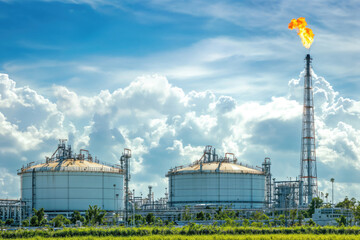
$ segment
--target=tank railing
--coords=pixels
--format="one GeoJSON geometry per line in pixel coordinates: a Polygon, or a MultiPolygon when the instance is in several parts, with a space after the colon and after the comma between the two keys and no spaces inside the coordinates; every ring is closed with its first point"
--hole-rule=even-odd
{"type": "MultiPolygon", "coordinates": [[[[195,165],[197,165],[199,160],[196,161],[188,165],[183,165],[172,168],[167,172],[170,173],[175,172],[179,170],[187,167],[191,167],[195,165]]],[[[259,171],[253,166],[248,164],[244,164],[240,162],[233,162],[233,164],[239,165],[245,167],[252,169],[250,170],[259,171]]],[[[218,161],[219,162],[223,161],[223,158],[219,158],[218,161]]],[[[228,172],[230,171],[225,171],[228,172]]],[[[235,171],[238,172],[240,171],[235,171]]],[[[207,169],[206,171],[208,171],[207,169]]],[[[206,165],[206,162],[205,163],[206,165]]]]}
{"type": "Polygon", "coordinates": [[[107,167],[111,167],[117,169],[121,169],[121,167],[115,164],[111,164],[106,162],[101,161],[97,159],[95,160],[97,160],[96,163],[107,166],[107,167]]]}
{"type": "Polygon", "coordinates": [[[196,161],[189,165],[189,167],[195,166],[196,165],[200,163],[202,161],[200,160],[196,160],[196,161]]]}
{"type": "Polygon", "coordinates": [[[169,173],[172,172],[185,168],[184,167],[183,165],[179,166],[173,168],[169,170],[169,173]]]}
{"type": "MultiPolygon", "coordinates": [[[[39,161],[30,163],[22,166],[22,168],[17,170],[18,173],[24,172],[28,170],[30,167],[35,166],[41,164],[48,164],[57,161],[48,161],[51,159],[47,159],[47,161],[45,162],[39,161]]],[[[118,172],[118,170],[121,170],[120,166],[118,166],[115,164],[111,164],[104,162],[102,162],[97,159],[96,163],[103,165],[107,167],[115,169],[112,171],[114,172],[118,172]]],[[[43,167],[39,167],[42,169],[46,168],[49,169],[53,169],[51,168],[58,169],[58,167],[46,167],[46,165],[43,167]]],[[[77,167],[80,168],[94,168],[101,169],[101,167],[77,167]]],[[[68,159],[66,160],[71,160],[75,161],[77,159],[73,158],[68,159]]],[[[67,166],[63,167],[59,167],[62,168],[70,168],[67,166]]],[[[71,169],[77,168],[72,166],[71,165],[71,169]]],[[[42,170],[40,171],[44,171],[46,170],[42,170]]],[[[39,170],[34,170],[37,171],[39,170]]],[[[69,170],[72,171],[74,170],[69,170]]]]}
{"type": "Polygon", "coordinates": [[[254,165],[244,164],[240,162],[241,163],[235,163],[238,165],[242,166],[256,170],[256,167],[252,166],[254,165]]]}
{"type": "MultiPolygon", "coordinates": [[[[55,167],[38,167],[40,168],[36,168],[35,171],[51,171],[56,172],[60,171],[79,172],[121,172],[123,171],[119,168],[97,167],[55,167]]],[[[22,170],[18,170],[18,173],[28,171],[25,169],[20,169],[22,170]]]]}
{"type": "Polygon", "coordinates": [[[21,172],[25,169],[27,169],[33,166],[35,166],[39,164],[43,164],[43,162],[39,161],[35,162],[31,162],[25,165],[23,165],[21,169],[18,169],[18,173],[20,171],[21,172]]]}
{"type": "MultiPolygon", "coordinates": [[[[266,174],[262,172],[257,170],[222,170],[224,171],[220,171],[220,173],[235,173],[252,174],[256,174],[261,175],[266,174]]],[[[219,173],[219,171],[217,170],[202,170],[202,172],[211,173],[219,173]]],[[[195,174],[197,172],[194,172],[191,170],[187,171],[183,171],[178,174],[182,174],[193,173],[195,174]]],[[[175,172],[177,171],[169,171],[168,174],[170,174],[175,172]]]]}

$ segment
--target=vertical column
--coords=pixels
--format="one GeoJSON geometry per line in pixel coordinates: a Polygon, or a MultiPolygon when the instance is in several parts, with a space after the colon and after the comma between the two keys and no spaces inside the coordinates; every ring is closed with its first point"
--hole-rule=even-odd
{"type": "Polygon", "coordinates": [[[121,165],[123,169],[125,177],[125,185],[124,189],[125,199],[124,203],[125,203],[125,219],[126,223],[128,219],[129,195],[129,190],[130,172],[130,165],[131,151],[130,149],[125,148],[123,153],[120,159],[121,165]]]}
{"type": "Polygon", "coordinates": [[[36,173],[35,168],[33,168],[32,175],[32,197],[31,212],[32,210],[32,209],[36,208],[35,202],[36,198],[36,173]]]}
{"type": "Polygon", "coordinates": [[[265,192],[266,194],[265,199],[266,207],[270,208],[271,207],[272,199],[272,193],[271,176],[271,165],[270,158],[266,157],[262,165],[262,169],[265,174],[265,192]]]}
{"type": "Polygon", "coordinates": [[[314,196],[317,196],[317,176],[316,163],[315,140],[315,133],[314,114],[313,91],[312,87],[311,64],[311,58],[308,53],[305,59],[306,63],[304,81],[304,101],[303,112],[302,135],[301,158],[301,168],[300,181],[303,181],[303,192],[302,194],[304,199],[303,203],[309,204],[314,196]]]}

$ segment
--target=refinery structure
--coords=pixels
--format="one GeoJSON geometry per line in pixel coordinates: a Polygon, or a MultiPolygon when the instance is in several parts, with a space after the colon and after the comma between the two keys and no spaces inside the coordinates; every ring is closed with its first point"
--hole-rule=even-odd
{"type": "Polygon", "coordinates": [[[44,162],[37,163],[31,162],[19,169],[18,174],[21,178],[21,198],[17,200],[10,200],[0,199],[0,219],[12,218],[18,222],[31,216],[34,209],[44,208],[47,216],[50,220],[59,214],[69,217],[74,211],[79,211],[83,216],[90,205],[95,205],[107,211],[110,217],[116,215],[118,222],[127,222],[134,213],[145,215],[151,212],[163,219],[175,221],[187,209],[194,211],[210,211],[220,206],[233,210],[252,211],[281,211],[285,209],[302,209],[307,208],[312,199],[317,196],[317,179],[315,141],[314,110],[312,83],[311,56],[307,54],[305,59],[304,92],[300,163],[299,175],[292,178],[296,180],[280,181],[275,179],[271,172],[271,160],[266,156],[262,163],[262,167],[253,167],[240,163],[234,154],[226,152],[224,156],[219,156],[213,146],[206,146],[203,153],[198,160],[187,166],[177,166],[164,173],[168,180],[168,186],[164,197],[156,199],[151,186],[147,195],[135,196],[135,189],[129,189],[130,176],[131,150],[125,148],[120,158],[119,164],[111,164],[100,162],[97,158],[93,158],[88,150],[80,149],[79,154],[73,153],[70,145],[66,145],[66,140],[60,140],[57,148],[51,157],[47,157],[44,162]]]}
{"type": "Polygon", "coordinates": [[[240,163],[234,154],[228,153],[220,157],[213,146],[206,146],[203,153],[198,160],[187,166],[177,166],[164,173],[168,180],[168,187],[164,197],[156,199],[150,185],[149,193],[144,196],[135,196],[135,189],[129,189],[130,175],[131,150],[125,148],[120,158],[119,164],[111,164],[100,162],[97,158],[93,158],[88,150],[80,149],[79,154],[73,153],[70,145],[66,145],[66,140],[60,140],[57,148],[51,157],[47,157],[44,162],[37,163],[31,162],[19,169],[18,174],[21,178],[21,198],[17,200],[10,200],[0,199],[0,219],[12,218],[18,222],[31,216],[34,209],[44,208],[49,219],[53,218],[59,214],[69,217],[74,211],[79,211],[83,216],[90,205],[95,205],[105,210],[112,216],[117,215],[117,221],[126,222],[135,213],[144,215],[151,212],[157,216],[169,220],[174,220],[188,208],[194,211],[214,209],[220,206],[235,210],[252,211],[261,210],[265,211],[276,210],[307,208],[312,199],[317,196],[317,179],[315,141],[314,110],[312,83],[311,56],[307,54],[305,59],[304,92],[300,163],[299,176],[294,176],[295,180],[283,181],[276,180],[271,173],[271,160],[267,156],[262,163],[262,167],[253,167],[240,163]]]}
{"type": "Polygon", "coordinates": [[[107,211],[113,211],[123,208],[123,194],[124,170],[118,165],[112,165],[104,163],[100,163],[97,159],[93,159],[90,153],[86,150],[81,149],[79,154],[73,154],[70,146],[66,146],[65,141],[61,139],[58,147],[52,156],[43,163],[38,164],[30,163],[19,170],[18,174],[21,178],[21,198],[27,208],[26,212],[30,212],[33,208],[38,209],[42,208],[46,209],[47,213],[52,215],[63,214],[67,215],[74,211],[85,212],[89,205],[96,205],[107,211]]]}
{"type": "Polygon", "coordinates": [[[203,156],[199,160],[188,166],[181,166],[171,169],[166,176],[169,178],[169,191],[170,195],[169,202],[169,207],[204,205],[223,205],[227,206],[230,205],[234,208],[238,209],[243,208],[249,209],[254,208],[264,208],[265,186],[265,172],[237,163],[236,157],[231,153],[226,153],[224,157],[219,157],[216,153],[215,149],[210,146],[206,146],[203,156]]]}
{"type": "MultiPolygon", "coordinates": [[[[193,214],[202,211],[206,214],[214,214],[218,208],[224,207],[229,211],[235,211],[239,214],[246,217],[251,211],[274,212],[284,212],[288,209],[307,209],[314,198],[318,196],[314,110],[314,105],[312,81],[311,57],[308,53],[305,58],[304,90],[302,124],[300,163],[299,175],[289,180],[276,180],[271,172],[271,158],[265,157],[261,167],[253,167],[240,163],[233,153],[225,153],[223,157],[218,155],[214,147],[207,145],[201,157],[190,165],[171,168],[164,174],[168,180],[168,186],[164,197],[156,199],[151,185],[147,195],[136,196],[135,191],[129,188],[131,164],[131,150],[125,148],[120,158],[119,164],[113,165],[101,162],[84,149],[80,149],[79,154],[73,153],[70,145],[66,146],[66,140],[60,140],[57,148],[51,157],[47,157],[44,162],[37,163],[31,162],[19,169],[18,174],[21,178],[20,199],[0,199],[0,219],[5,220],[11,218],[21,226],[21,220],[32,216],[39,209],[44,208],[47,218],[51,219],[60,214],[68,218],[75,210],[84,215],[89,206],[97,206],[106,211],[115,222],[127,224],[132,216],[135,217],[135,213],[142,215],[152,213],[163,220],[178,221],[191,210],[193,214]]],[[[297,29],[305,47],[310,48],[314,35],[311,29],[307,28],[305,18],[292,19],[289,25],[289,29],[297,29]]]]}

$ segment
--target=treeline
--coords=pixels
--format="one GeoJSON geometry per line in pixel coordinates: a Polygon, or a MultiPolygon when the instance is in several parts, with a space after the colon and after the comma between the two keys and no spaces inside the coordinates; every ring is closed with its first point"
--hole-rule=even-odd
{"type": "MultiPolygon", "coordinates": [[[[240,210],[233,210],[227,207],[207,208],[205,212],[201,211],[197,212],[191,212],[189,207],[185,207],[183,212],[174,217],[175,223],[168,220],[163,220],[151,213],[144,216],[136,214],[134,220],[131,216],[128,220],[128,225],[142,226],[146,225],[155,226],[172,226],[178,221],[226,221],[226,226],[239,226],[241,221],[241,226],[248,226],[257,227],[268,226],[272,227],[281,226],[300,226],[304,224],[311,225],[316,225],[311,219],[305,223],[304,218],[311,218],[314,212],[316,208],[326,208],[331,207],[328,203],[324,204],[322,199],[318,198],[313,198],[307,210],[290,209],[286,211],[257,211],[244,215],[244,211],[240,210]]],[[[50,221],[45,218],[45,211],[43,208],[38,210],[33,209],[34,214],[29,218],[22,221],[21,223],[23,227],[60,227],[74,225],[78,222],[88,226],[111,225],[117,225],[118,213],[113,217],[112,221],[105,221],[106,211],[95,205],[88,208],[85,212],[85,216],[81,216],[79,211],[74,211],[69,219],[62,215],[59,215],[50,221]]],[[[343,201],[338,203],[336,207],[344,208],[352,210],[353,218],[349,221],[343,216],[336,220],[339,226],[356,225],[360,223],[360,202],[354,198],[350,199],[346,197],[343,201]]],[[[4,222],[0,220],[0,229],[4,226],[19,226],[19,222],[15,223],[13,219],[8,219],[4,222]]]]}
{"type": "Polygon", "coordinates": [[[85,212],[85,217],[81,216],[80,211],[74,211],[72,214],[70,219],[68,219],[63,215],[58,215],[53,219],[49,222],[45,217],[45,212],[44,208],[38,209],[40,210],[33,209],[34,215],[30,218],[22,221],[22,226],[25,227],[31,226],[32,227],[39,227],[46,226],[61,227],[72,224],[75,224],[78,220],[84,224],[89,225],[100,225],[104,224],[105,214],[106,216],[106,211],[101,209],[97,205],[93,206],[90,205],[89,208],[85,212]]]}
{"type": "Polygon", "coordinates": [[[286,227],[270,228],[238,227],[204,226],[202,225],[190,224],[190,225],[178,228],[172,227],[151,227],[129,228],[120,227],[103,229],[104,228],[63,228],[65,229],[55,231],[51,229],[43,230],[28,230],[6,231],[1,233],[0,237],[5,239],[20,238],[26,238],[43,237],[48,238],[55,237],[59,238],[88,236],[102,237],[109,236],[137,236],[166,235],[239,235],[248,234],[252,235],[267,234],[345,234],[360,235],[360,227],[286,227]]]}

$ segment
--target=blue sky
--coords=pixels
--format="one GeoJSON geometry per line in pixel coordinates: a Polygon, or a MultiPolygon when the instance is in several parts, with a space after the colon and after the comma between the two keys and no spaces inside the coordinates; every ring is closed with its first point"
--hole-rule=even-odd
{"type": "Polygon", "coordinates": [[[85,0],[32,1],[0,0],[0,114],[0,174],[0,195],[15,198],[19,195],[16,171],[25,162],[42,160],[54,150],[58,138],[68,138],[76,149],[87,148],[104,161],[116,162],[123,147],[132,147],[134,154],[133,187],[145,192],[148,185],[153,183],[155,192],[159,197],[168,183],[164,174],[171,167],[188,163],[199,158],[204,145],[212,144],[221,152],[233,151],[242,162],[258,166],[267,155],[273,159],[274,174],[278,179],[299,175],[302,82],[301,78],[306,50],[295,32],[286,28],[292,18],[305,17],[316,36],[311,49],[314,70],[317,75],[314,80],[316,105],[319,189],[329,193],[328,179],[335,177],[339,200],[346,195],[358,197],[351,189],[360,189],[359,178],[355,172],[360,169],[360,100],[358,96],[360,70],[359,19],[360,2],[356,1],[204,1],[141,0],[129,1],[85,0]]]}

